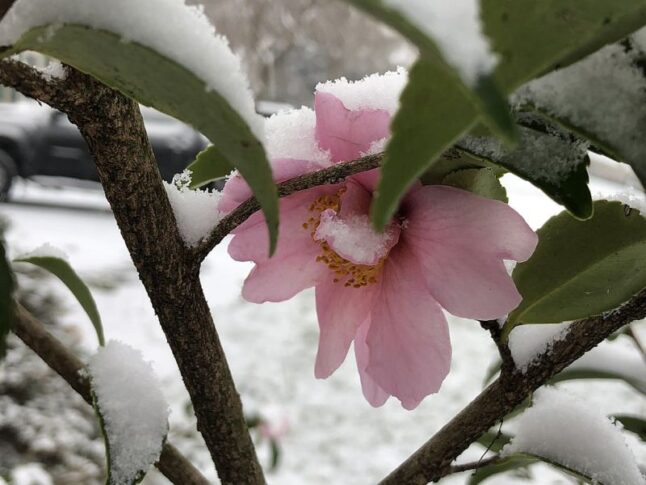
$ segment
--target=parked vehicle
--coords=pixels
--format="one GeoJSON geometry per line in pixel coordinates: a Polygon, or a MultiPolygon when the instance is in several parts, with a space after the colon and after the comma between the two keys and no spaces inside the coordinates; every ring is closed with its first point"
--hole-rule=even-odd
{"type": "MultiPolygon", "coordinates": [[[[14,103],[0,103],[0,200],[6,200],[14,178],[18,176],[25,178],[40,176],[52,176],[94,181],[98,181],[98,175],[85,142],[78,130],[63,114],[47,106],[31,102],[16,102],[14,103]]],[[[181,172],[207,144],[206,139],[196,131],[182,123],[153,109],[142,107],[145,126],[163,178],[169,182],[175,173],[181,172]]]]}

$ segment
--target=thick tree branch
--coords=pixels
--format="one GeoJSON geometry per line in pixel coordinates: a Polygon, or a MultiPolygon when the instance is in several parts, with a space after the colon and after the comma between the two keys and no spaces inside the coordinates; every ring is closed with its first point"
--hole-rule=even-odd
{"type": "Polygon", "coordinates": [[[17,62],[1,61],[0,66],[0,82],[66,113],[72,122],[78,126],[89,147],[96,163],[100,179],[123,237],[175,357],[195,410],[198,425],[224,484],[262,484],[264,479],[244,418],[241,401],[236,389],[199,280],[200,260],[184,246],[151,149],[137,104],[88,76],[70,68],[64,80],[45,81],[38,72],[17,62]]]}
{"type": "Polygon", "coordinates": [[[402,464],[380,483],[384,485],[420,485],[439,480],[451,472],[451,464],[468,446],[525,400],[533,392],[573,362],[625,325],[646,317],[646,289],[620,308],[608,314],[579,321],[572,324],[569,332],[565,338],[553,344],[551,351],[544,354],[523,373],[517,370],[508,375],[503,374],[402,464]]]}
{"type": "MultiPolygon", "coordinates": [[[[305,174],[282,182],[277,185],[279,197],[285,197],[297,192],[324,185],[338,184],[350,176],[379,167],[383,158],[382,154],[367,156],[357,160],[337,164],[321,170],[305,174]]],[[[252,197],[243,203],[230,214],[221,220],[212,232],[196,250],[197,257],[202,259],[229,234],[261,208],[256,199],[252,197]]]]}
{"type": "MultiPolygon", "coordinates": [[[[47,365],[61,376],[88,404],[92,405],[91,385],[88,378],[83,371],[86,366],[26,310],[18,304],[15,319],[14,333],[44,361],[47,365]]],[[[167,442],[164,446],[159,460],[155,465],[171,482],[177,485],[208,485],[206,478],[171,444],[167,442]]]]}

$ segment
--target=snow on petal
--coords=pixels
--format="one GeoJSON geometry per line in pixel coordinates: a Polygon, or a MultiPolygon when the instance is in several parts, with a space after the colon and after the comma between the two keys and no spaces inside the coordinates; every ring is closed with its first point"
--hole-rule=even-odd
{"type": "Polygon", "coordinates": [[[514,328],[509,338],[509,346],[515,365],[521,372],[525,372],[532,363],[539,357],[550,351],[554,343],[563,339],[568,334],[570,327],[570,322],[565,322],[560,324],[547,324],[521,325],[514,328]]]}
{"type": "Polygon", "coordinates": [[[606,485],[644,485],[645,481],[621,432],[608,418],[598,411],[592,409],[589,402],[553,388],[545,388],[535,392],[533,406],[522,414],[517,423],[517,432],[511,443],[502,450],[503,456],[515,453],[529,453],[565,466],[606,485]]]}
{"type": "Polygon", "coordinates": [[[443,307],[456,316],[479,319],[494,319],[506,314],[520,303],[521,297],[505,267],[504,260],[524,261],[530,257],[536,246],[538,238],[521,216],[505,203],[484,198],[459,189],[442,186],[426,186],[414,191],[405,201],[406,208],[407,226],[401,235],[412,248],[424,269],[426,280],[432,295],[443,307]]]}
{"type": "Polygon", "coordinates": [[[333,95],[325,92],[317,92],[315,96],[316,127],[315,134],[318,145],[323,149],[329,151],[333,162],[350,161],[359,158],[361,154],[369,150],[373,143],[389,135],[390,115],[387,111],[376,109],[367,109],[351,111],[344,106],[343,102],[333,95]]]}
{"type": "Polygon", "coordinates": [[[447,62],[457,69],[465,83],[471,86],[475,85],[479,77],[490,73],[498,63],[498,56],[492,51],[489,40],[485,37],[480,16],[480,0],[454,0],[450,1],[432,0],[383,0],[384,4],[403,13],[410,22],[434,40],[447,62]]]}
{"type": "Polygon", "coordinates": [[[122,37],[125,42],[136,42],[151,49],[181,65],[193,73],[204,82],[207,90],[214,90],[224,97],[248,124],[258,139],[263,139],[264,119],[255,112],[254,100],[247,77],[243,73],[240,60],[232,51],[226,38],[218,35],[200,6],[187,6],[183,0],[109,0],[17,0],[0,22],[0,45],[10,45],[16,42],[22,34],[34,27],[68,24],[79,24],[112,32],[122,37]]]}
{"type": "Polygon", "coordinates": [[[397,226],[390,226],[383,234],[375,231],[367,215],[353,215],[347,218],[339,218],[334,210],[328,209],[320,215],[320,223],[315,234],[316,240],[325,240],[338,255],[356,264],[365,265],[376,265],[397,242],[400,230],[397,226]]]}
{"type": "Polygon", "coordinates": [[[418,261],[410,249],[404,244],[399,244],[391,252],[384,268],[380,291],[376,298],[366,339],[370,352],[366,372],[382,390],[398,398],[405,409],[413,409],[429,394],[437,392],[449,371],[451,360],[451,347],[447,321],[440,307],[428,292],[418,261]]]}
{"type": "Polygon", "coordinates": [[[222,196],[222,192],[201,189],[193,190],[185,186],[179,186],[175,183],[163,182],[178,226],[181,237],[187,246],[193,247],[209,235],[224,215],[219,209],[220,200],[222,196]]]}
{"type": "Polygon", "coordinates": [[[312,109],[305,107],[299,109],[281,112],[273,115],[266,120],[265,131],[266,140],[265,146],[269,160],[284,159],[291,159],[306,160],[324,166],[330,165],[329,153],[319,147],[315,139],[316,116],[312,109]]]}
{"type": "Polygon", "coordinates": [[[353,111],[366,110],[386,110],[392,117],[399,108],[399,98],[408,80],[408,72],[400,66],[396,71],[391,71],[381,74],[373,74],[357,81],[349,81],[344,77],[336,80],[318,84],[315,89],[319,93],[328,93],[340,100],[346,108],[353,111]]]}
{"type": "Polygon", "coordinates": [[[158,459],[161,453],[164,440],[168,432],[169,407],[161,391],[159,383],[150,364],[144,361],[140,352],[125,344],[117,341],[111,341],[91,358],[88,366],[93,390],[95,394],[110,448],[110,463],[111,483],[129,485],[143,471],[147,471],[158,459]]]}

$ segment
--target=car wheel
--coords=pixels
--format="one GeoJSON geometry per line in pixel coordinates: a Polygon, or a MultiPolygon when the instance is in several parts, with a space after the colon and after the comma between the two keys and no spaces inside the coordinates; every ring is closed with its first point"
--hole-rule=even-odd
{"type": "Polygon", "coordinates": [[[0,202],[8,200],[10,191],[14,178],[17,174],[16,164],[11,156],[5,151],[0,149],[0,202]]]}

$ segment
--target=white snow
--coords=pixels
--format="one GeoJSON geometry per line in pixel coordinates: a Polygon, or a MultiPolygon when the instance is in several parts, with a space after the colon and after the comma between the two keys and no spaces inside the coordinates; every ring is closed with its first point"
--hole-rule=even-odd
{"type": "Polygon", "coordinates": [[[646,216],[646,193],[642,190],[630,187],[621,192],[617,192],[609,194],[605,194],[601,191],[593,195],[594,200],[608,200],[621,202],[631,208],[639,210],[643,216],[646,216]]]}
{"type": "Polygon", "coordinates": [[[498,57],[492,50],[489,42],[483,32],[480,16],[480,0],[454,0],[450,1],[414,0],[383,0],[384,4],[403,13],[411,23],[433,39],[448,63],[456,68],[464,82],[472,87],[480,76],[490,73],[497,65],[498,57]]]}
{"type": "Polygon", "coordinates": [[[181,235],[186,245],[193,248],[211,232],[224,216],[218,209],[218,205],[222,196],[221,192],[214,190],[191,189],[187,187],[190,182],[190,174],[188,170],[174,177],[173,182],[164,184],[181,235]]]}
{"type": "Polygon", "coordinates": [[[556,342],[563,339],[568,334],[570,322],[558,324],[547,324],[521,325],[517,327],[511,332],[508,343],[512,356],[517,368],[525,373],[527,369],[538,357],[551,350],[552,345],[556,342]]]}
{"type": "Polygon", "coordinates": [[[362,157],[370,155],[374,155],[379,154],[384,152],[389,138],[383,138],[372,142],[369,148],[366,152],[362,152],[361,155],[362,157]]]}
{"type": "Polygon", "coordinates": [[[350,110],[369,109],[381,109],[387,111],[392,115],[399,109],[399,97],[408,80],[408,71],[400,66],[396,71],[389,71],[383,74],[375,73],[357,81],[348,81],[345,77],[332,81],[320,83],[316,86],[316,91],[332,94],[342,101],[345,107],[350,110]]]}
{"type": "Polygon", "coordinates": [[[554,388],[545,388],[535,392],[533,405],[519,417],[517,432],[511,443],[502,450],[503,456],[522,452],[539,456],[579,472],[606,485],[643,485],[645,482],[620,430],[605,416],[600,412],[592,409],[589,403],[554,388]]]}
{"type": "Polygon", "coordinates": [[[0,22],[0,45],[10,45],[18,41],[22,34],[35,27],[48,26],[59,26],[63,24],[78,24],[109,31],[121,36],[125,42],[135,42],[150,48],[181,65],[193,73],[204,82],[206,90],[214,90],[221,94],[249,125],[256,137],[262,141],[263,119],[255,112],[253,99],[248,80],[242,70],[240,60],[233,54],[226,39],[217,34],[201,7],[185,5],[184,0],[112,0],[18,0],[0,22]]]}
{"type": "Polygon", "coordinates": [[[291,159],[315,162],[325,166],[331,164],[329,153],[320,149],[316,141],[315,135],[316,117],[314,111],[306,107],[298,109],[279,112],[266,120],[265,129],[265,146],[269,160],[286,159],[291,159]]]}
{"type": "Polygon", "coordinates": [[[168,428],[169,407],[160,389],[159,384],[150,364],[144,361],[141,353],[126,344],[116,341],[111,341],[93,356],[88,366],[93,388],[102,417],[110,448],[110,466],[112,483],[126,485],[130,484],[140,471],[146,471],[159,458],[168,428]]]}
{"type": "Polygon", "coordinates": [[[640,70],[632,63],[635,58],[635,51],[627,52],[621,45],[609,45],[572,66],[551,73],[520,88],[512,99],[515,105],[531,104],[560,119],[564,119],[575,126],[580,127],[634,159],[642,159],[646,154],[643,149],[642,135],[646,129],[646,114],[643,107],[646,103],[646,79],[640,70]]]}
{"type": "Polygon", "coordinates": [[[10,483],[13,485],[53,485],[53,480],[40,463],[31,463],[19,466],[12,471],[10,483]]]}
{"type": "Polygon", "coordinates": [[[18,255],[15,259],[20,259],[49,257],[61,259],[65,261],[69,261],[68,255],[62,250],[54,246],[49,243],[45,243],[26,253],[18,255]]]}
{"type": "Polygon", "coordinates": [[[57,80],[64,80],[67,76],[67,72],[61,62],[53,60],[48,63],[48,65],[42,68],[37,68],[43,78],[48,81],[57,80]]]}
{"type": "Polygon", "coordinates": [[[344,219],[337,217],[335,212],[328,209],[321,214],[320,223],[316,231],[315,238],[319,240],[326,240],[337,254],[357,264],[372,265],[376,264],[387,252],[393,245],[394,240],[399,234],[391,229],[381,233],[375,231],[367,215],[353,215],[344,219]]]}

